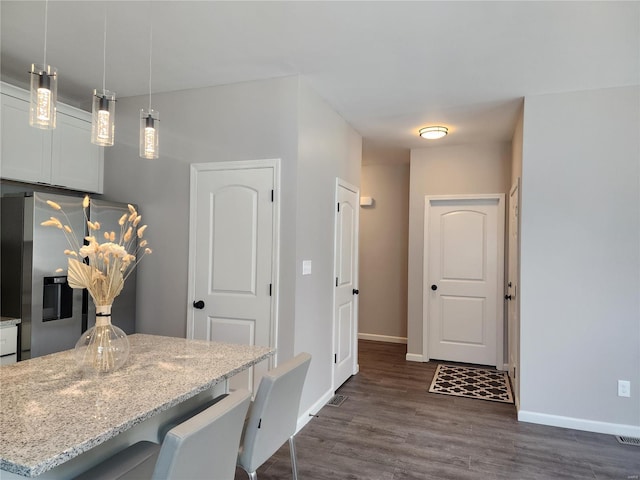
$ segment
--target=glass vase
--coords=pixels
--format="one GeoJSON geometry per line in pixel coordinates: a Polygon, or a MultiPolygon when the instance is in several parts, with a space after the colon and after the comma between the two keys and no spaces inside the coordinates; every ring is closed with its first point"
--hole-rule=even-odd
{"type": "Polygon", "coordinates": [[[75,358],[81,369],[87,372],[102,374],[113,372],[124,365],[129,355],[130,346],[127,336],[120,328],[111,324],[111,305],[96,306],[96,324],[81,335],[75,346],[75,358]]]}

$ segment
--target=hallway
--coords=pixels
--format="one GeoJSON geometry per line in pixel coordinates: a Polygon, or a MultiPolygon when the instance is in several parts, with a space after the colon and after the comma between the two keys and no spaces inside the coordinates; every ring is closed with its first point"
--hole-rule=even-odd
{"type": "MultiPolygon", "coordinates": [[[[638,479],[640,474],[640,451],[639,447],[619,445],[614,436],[597,434],[517,422],[514,405],[426,393],[436,367],[436,362],[424,364],[405,361],[406,345],[359,341],[360,373],[346,382],[338,393],[349,397],[340,407],[325,406],[318,414],[296,437],[300,479],[315,480],[360,479],[364,480],[473,479],[527,479],[536,480],[575,479],[638,479]]],[[[257,472],[260,480],[291,479],[288,446],[285,446],[257,472]]],[[[235,479],[239,480],[247,478],[238,470],[235,479]]]]}

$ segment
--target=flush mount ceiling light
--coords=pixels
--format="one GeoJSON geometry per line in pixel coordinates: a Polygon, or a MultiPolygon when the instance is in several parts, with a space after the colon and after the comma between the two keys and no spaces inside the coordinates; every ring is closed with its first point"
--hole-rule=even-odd
{"type": "Polygon", "coordinates": [[[438,139],[443,137],[448,134],[448,128],[443,126],[428,126],[430,127],[425,127],[419,130],[419,135],[424,138],[429,139],[438,139]]]}
{"type": "Polygon", "coordinates": [[[48,15],[48,1],[45,1],[44,41],[44,59],[42,65],[36,64],[32,64],[30,72],[30,111],[29,122],[31,126],[42,129],[55,129],[56,125],[57,80],[57,70],[46,63],[47,37],[48,15]]]}
{"type": "Polygon", "coordinates": [[[114,121],[115,111],[115,93],[105,89],[106,69],[106,51],[107,29],[107,19],[106,6],[105,4],[104,27],[103,50],[103,77],[102,90],[95,89],[93,92],[92,111],[92,124],[91,143],[101,146],[113,146],[115,129],[114,121]]]}

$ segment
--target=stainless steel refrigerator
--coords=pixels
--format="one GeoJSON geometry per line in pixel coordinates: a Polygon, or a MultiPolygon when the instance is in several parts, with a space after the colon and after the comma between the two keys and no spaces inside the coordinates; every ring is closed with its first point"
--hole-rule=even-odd
{"type": "MultiPolygon", "coordinates": [[[[1,288],[0,301],[2,315],[21,319],[18,332],[18,360],[23,360],[73,348],[81,333],[95,323],[95,309],[85,290],[71,289],[67,282],[67,258],[63,253],[69,246],[62,231],[56,228],[40,226],[42,222],[53,216],[59,217],[60,213],[53,210],[45,201],[52,200],[62,207],[68,218],[59,219],[70,226],[82,242],[86,232],[86,224],[82,207],[82,197],[35,192],[16,196],[11,195],[0,198],[1,214],[0,235],[1,239],[0,252],[1,288]]],[[[133,274],[127,281],[123,290],[113,303],[112,322],[129,334],[135,332],[135,278],[133,274]]],[[[106,230],[119,232],[118,218],[127,210],[128,205],[92,200],[93,207],[89,214],[91,220],[101,222],[101,232],[106,230]]]]}

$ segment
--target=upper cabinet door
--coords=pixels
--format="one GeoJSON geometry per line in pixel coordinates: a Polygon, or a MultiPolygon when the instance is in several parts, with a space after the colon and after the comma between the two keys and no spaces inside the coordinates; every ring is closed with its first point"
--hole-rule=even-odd
{"type": "Polygon", "coordinates": [[[51,131],[37,129],[29,126],[29,102],[7,95],[1,95],[0,169],[0,176],[3,178],[33,183],[50,183],[51,179],[51,131]]]}
{"type": "Polygon", "coordinates": [[[29,92],[0,81],[1,91],[0,173],[0,178],[30,183],[40,183],[85,192],[103,193],[103,148],[91,144],[91,113],[60,103],[57,108],[57,127],[53,130],[40,130],[29,125],[29,92]]]}
{"type": "Polygon", "coordinates": [[[58,112],[57,127],[53,134],[51,172],[51,184],[81,191],[103,193],[103,152],[102,148],[91,143],[91,124],[84,120],[58,112]]]}

